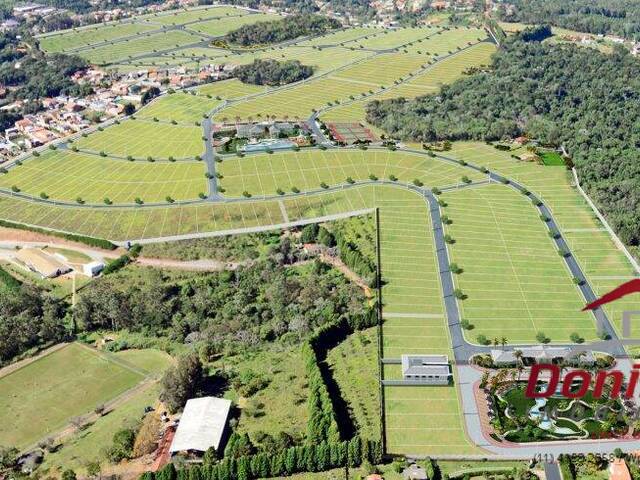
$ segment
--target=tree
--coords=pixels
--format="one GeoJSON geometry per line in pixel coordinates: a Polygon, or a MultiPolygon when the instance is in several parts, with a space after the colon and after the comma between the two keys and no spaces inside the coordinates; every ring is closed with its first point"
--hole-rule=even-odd
{"type": "Polygon", "coordinates": [[[62,474],[62,480],[76,480],[76,474],[73,470],[69,469],[66,469],[62,474]]]}
{"type": "Polygon", "coordinates": [[[203,457],[203,464],[207,466],[214,465],[217,461],[217,452],[215,448],[216,447],[211,446],[205,453],[203,457]]]}
{"type": "Polygon", "coordinates": [[[135,113],[135,107],[132,103],[128,102],[124,104],[124,109],[123,111],[125,115],[129,116],[135,113]]]}
{"type": "Polygon", "coordinates": [[[201,361],[194,351],[179,358],[177,364],[169,369],[164,375],[161,381],[161,398],[171,413],[175,412],[182,408],[188,399],[194,397],[201,387],[202,383],[203,370],[201,361]]]}
{"type": "Polygon", "coordinates": [[[319,228],[318,224],[310,224],[305,226],[302,231],[301,238],[302,243],[313,243],[317,240],[319,228]]]}
{"type": "Polygon", "coordinates": [[[336,245],[335,236],[324,227],[320,227],[318,232],[317,239],[318,242],[328,247],[332,247],[336,245]]]}

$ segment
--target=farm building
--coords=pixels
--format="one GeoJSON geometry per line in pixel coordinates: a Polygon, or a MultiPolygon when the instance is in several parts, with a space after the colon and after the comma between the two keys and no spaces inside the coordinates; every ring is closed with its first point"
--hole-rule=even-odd
{"type": "Polygon", "coordinates": [[[55,257],[46,253],[39,249],[33,248],[26,248],[19,250],[15,257],[31,270],[39,274],[44,278],[54,278],[68,272],[72,269],[55,257]]]}
{"type": "Polygon", "coordinates": [[[443,355],[402,355],[401,359],[403,379],[409,381],[420,383],[438,385],[446,385],[450,383],[452,376],[447,356],[443,355]]]}
{"type": "Polygon", "coordinates": [[[212,446],[219,451],[231,405],[230,400],[211,397],[202,397],[188,400],[183,412],[169,451],[172,455],[178,453],[183,453],[200,455],[207,451],[212,446]]]}
{"type": "MultiPolygon", "coordinates": [[[[558,347],[542,345],[531,346],[518,349],[522,353],[521,360],[524,365],[530,365],[538,363],[557,363],[568,358],[571,352],[570,347],[558,347]]],[[[501,366],[514,365],[518,362],[514,349],[491,349],[491,357],[495,365],[501,366]]],[[[595,360],[592,353],[586,350],[579,360],[583,364],[593,364],[595,360]]]]}

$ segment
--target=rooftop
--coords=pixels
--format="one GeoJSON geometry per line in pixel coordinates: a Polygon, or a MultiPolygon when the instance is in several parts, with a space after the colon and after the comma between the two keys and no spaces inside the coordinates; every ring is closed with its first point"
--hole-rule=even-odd
{"type": "Polygon", "coordinates": [[[212,446],[218,450],[220,446],[231,404],[230,400],[211,397],[203,397],[188,400],[183,412],[170,449],[171,453],[186,451],[195,451],[204,452],[212,446]]]}

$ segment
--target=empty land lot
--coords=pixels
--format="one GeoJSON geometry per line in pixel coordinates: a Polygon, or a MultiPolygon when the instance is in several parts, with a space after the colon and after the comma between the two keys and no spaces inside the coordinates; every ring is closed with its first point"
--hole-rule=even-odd
{"type": "Polygon", "coordinates": [[[72,417],[91,412],[96,406],[105,402],[133,387],[145,377],[145,372],[113,360],[109,357],[77,344],[72,344],[41,358],[5,376],[0,378],[0,390],[4,393],[0,399],[0,443],[23,448],[64,427],[72,417]]]}
{"type": "Polygon", "coordinates": [[[395,177],[399,183],[410,183],[417,179],[425,185],[442,187],[460,184],[464,175],[475,180],[483,179],[484,175],[472,172],[465,172],[456,165],[426,156],[382,150],[378,151],[368,150],[328,151],[314,150],[276,154],[254,155],[239,159],[225,159],[217,170],[224,176],[219,183],[226,189],[225,196],[240,196],[245,190],[254,195],[274,195],[279,188],[289,193],[294,186],[303,191],[319,189],[323,183],[329,186],[347,185],[349,178],[355,181],[369,181],[371,174],[383,181],[395,177]]]}
{"type": "MultiPolygon", "coordinates": [[[[377,204],[380,208],[381,266],[384,285],[382,292],[383,304],[383,358],[399,358],[403,354],[447,354],[451,359],[450,344],[444,311],[429,213],[423,198],[411,192],[388,189],[377,196],[377,204]]],[[[423,387],[385,386],[384,390],[387,449],[390,453],[435,455],[453,452],[478,453],[465,436],[456,387],[423,387]]],[[[388,379],[402,378],[399,365],[384,365],[384,377],[388,379]]]]}
{"type": "Polygon", "coordinates": [[[595,339],[597,333],[591,312],[580,312],[585,302],[548,233],[548,229],[529,199],[512,189],[499,185],[492,186],[449,193],[442,196],[448,205],[444,210],[453,223],[444,229],[456,240],[450,247],[451,259],[464,271],[455,277],[455,284],[469,297],[459,302],[462,318],[468,320],[475,328],[468,333],[469,340],[474,342],[477,335],[482,334],[490,339],[506,337],[512,343],[535,343],[537,333],[542,332],[554,341],[569,342],[570,333],[576,332],[588,339],[595,339]]]}
{"type": "Polygon", "coordinates": [[[81,149],[96,153],[103,152],[109,155],[125,158],[129,155],[141,159],[145,159],[149,156],[159,159],[167,159],[172,156],[176,159],[186,158],[191,159],[204,152],[203,131],[201,127],[191,126],[175,125],[139,119],[131,119],[116,125],[109,126],[102,131],[97,131],[77,140],[74,145],[81,149]]]}
{"type": "Polygon", "coordinates": [[[195,89],[192,94],[186,91],[179,92],[165,95],[155,100],[137,113],[136,116],[141,119],[156,119],[167,121],[173,121],[192,125],[203,120],[212,109],[221,104],[221,101],[214,98],[209,98],[205,95],[196,95],[195,89]]]}
{"type": "Polygon", "coordinates": [[[23,193],[36,197],[43,193],[51,200],[75,201],[79,198],[88,203],[102,203],[106,197],[114,203],[133,203],[137,197],[146,202],[163,202],[168,195],[175,200],[197,199],[199,192],[207,192],[204,163],[198,162],[172,162],[153,163],[140,161],[132,162],[111,159],[66,151],[55,151],[26,161],[21,165],[10,169],[8,173],[0,177],[0,188],[8,189],[12,186],[18,186],[23,193]]]}

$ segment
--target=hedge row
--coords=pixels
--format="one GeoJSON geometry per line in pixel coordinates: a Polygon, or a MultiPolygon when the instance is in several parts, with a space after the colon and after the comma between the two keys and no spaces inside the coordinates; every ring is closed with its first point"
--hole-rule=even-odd
{"type": "Polygon", "coordinates": [[[372,262],[357,249],[357,246],[346,240],[340,235],[338,234],[336,238],[341,260],[352,270],[364,279],[365,279],[370,287],[375,288],[376,286],[376,279],[377,277],[375,264],[372,262]]]}
{"type": "Polygon", "coordinates": [[[334,443],[339,442],[342,438],[331,397],[324,381],[319,363],[323,361],[327,351],[342,341],[350,334],[357,330],[368,328],[377,324],[376,306],[369,308],[364,314],[351,316],[323,326],[317,329],[303,346],[303,358],[305,362],[307,376],[309,383],[309,395],[308,399],[309,417],[307,425],[307,440],[313,443],[325,442],[334,443]]]}
{"type": "Polygon", "coordinates": [[[382,458],[381,442],[373,441],[362,441],[358,436],[348,441],[331,444],[324,442],[285,449],[275,454],[268,454],[264,453],[236,458],[231,457],[214,464],[193,465],[187,468],[176,470],[174,464],[169,464],[156,473],[146,472],[141,476],[141,480],[249,480],[289,475],[302,472],[319,472],[346,466],[356,467],[367,461],[373,464],[379,464],[382,458]]]}
{"type": "Polygon", "coordinates": [[[36,227],[28,226],[24,224],[12,222],[4,220],[0,220],[0,226],[3,227],[29,231],[40,233],[66,239],[67,240],[86,244],[90,246],[109,250],[113,250],[117,248],[117,246],[109,241],[104,239],[67,233],[58,232],[36,227]]]}

